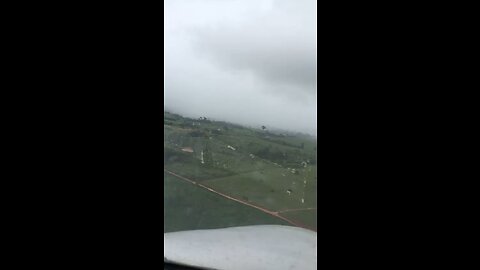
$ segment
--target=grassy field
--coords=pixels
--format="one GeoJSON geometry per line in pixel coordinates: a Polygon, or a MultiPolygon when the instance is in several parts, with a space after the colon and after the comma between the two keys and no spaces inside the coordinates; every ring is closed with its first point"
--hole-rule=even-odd
{"type": "Polygon", "coordinates": [[[210,192],[199,188],[185,181],[180,180],[168,174],[164,174],[164,200],[165,204],[164,219],[164,232],[169,232],[185,230],[221,228],[235,226],[268,224],[289,225],[284,221],[247,206],[223,198],[210,192]]]}
{"type": "MultiPolygon", "coordinates": [[[[316,139],[303,135],[271,132],[267,130],[248,128],[229,123],[185,118],[181,116],[165,112],[164,117],[165,121],[164,154],[165,161],[164,168],[174,173],[190,179],[231,197],[274,212],[279,210],[281,216],[316,230],[316,190],[317,186],[316,139]],[[298,211],[294,209],[311,209],[298,211]]],[[[246,205],[230,200],[173,176],[165,174],[165,231],[175,231],[191,229],[219,228],[223,227],[260,224],[289,224],[283,220],[246,205]]]]}

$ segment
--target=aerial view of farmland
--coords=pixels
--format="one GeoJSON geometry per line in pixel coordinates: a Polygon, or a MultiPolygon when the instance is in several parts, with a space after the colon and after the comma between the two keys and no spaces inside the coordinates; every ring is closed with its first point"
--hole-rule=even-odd
{"type": "Polygon", "coordinates": [[[317,185],[316,138],[305,134],[269,130],[266,126],[248,127],[220,121],[214,121],[201,116],[195,119],[164,111],[164,118],[164,232],[172,232],[186,230],[221,228],[237,226],[271,224],[295,226],[317,231],[317,205],[316,191],[317,185]]]}
{"type": "Polygon", "coordinates": [[[164,178],[164,269],[273,270],[314,270],[317,265],[317,25],[317,0],[243,0],[239,1],[185,0],[168,0],[163,2],[165,10],[164,45],[164,178]]]}

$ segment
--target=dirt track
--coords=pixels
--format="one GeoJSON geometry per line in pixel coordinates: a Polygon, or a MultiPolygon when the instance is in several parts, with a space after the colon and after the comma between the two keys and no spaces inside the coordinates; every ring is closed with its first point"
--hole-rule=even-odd
{"type": "Polygon", "coordinates": [[[283,220],[295,226],[304,228],[309,230],[316,231],[316,229],[314,229],[284,217],[279,214],[281,212],[297,211],[306,210],[311,210],[316,208],[294,209],[287,209],[280,211],[272,211],[267,209],[239,199],[235,198],[223,193],[213,189],[210,187],[203,184],[197,183],[197,181],[192,180],[177,174],[168,170],[164,168],[164,171],[169,174],[199,187],[226,198],[248,206],[256,209],[273,216],[283,220]]]}

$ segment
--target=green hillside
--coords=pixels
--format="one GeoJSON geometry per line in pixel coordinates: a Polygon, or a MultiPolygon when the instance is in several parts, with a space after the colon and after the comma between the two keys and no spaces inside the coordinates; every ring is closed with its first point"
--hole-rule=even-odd
{"type": "Polygon", "coordinates": [[[316,139],[305,136],[269,131],[260,127],[255,129],[229,123],[209,120],[204,118],[193,119],[166,112],[164,112],[164,169],[196,183],[195,185],[171,174],[165,174],[165,231],[262,224],[289,224],[280,217],[285,218],[300,226],[316,229],[316,190],[317,186],[316,139]],[[227,198],[239,199],[247,204],[257,206],[272,212],[279,212],[280,218],[243,204],[227,198]],[[208,188],[224,195],[224,197],[206,189],[208,188]]]}

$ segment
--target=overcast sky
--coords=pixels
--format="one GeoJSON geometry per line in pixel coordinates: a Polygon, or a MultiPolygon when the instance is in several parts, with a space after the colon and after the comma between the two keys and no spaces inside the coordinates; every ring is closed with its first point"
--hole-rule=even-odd
{"type": "Polygon", "coordinates": [[[316,135],[317,53],[316,0],[165,0],[165,109],[192,117],[205,116],[209,118],[258,127],[262,125],[307,133],[316,135]]]}

